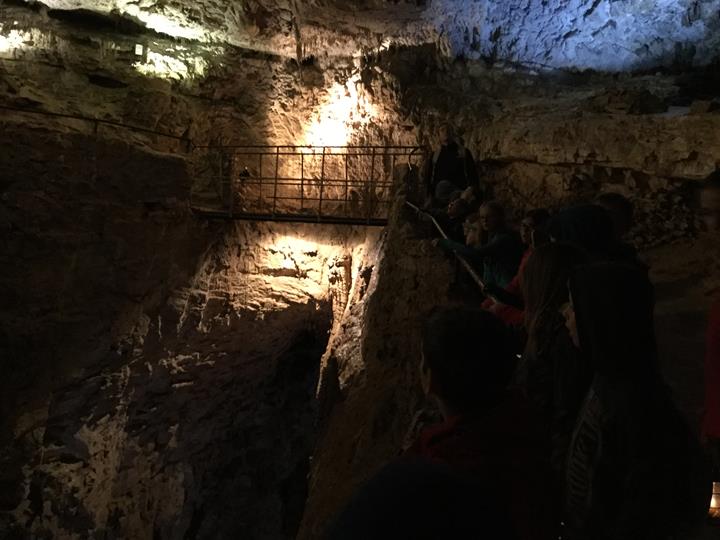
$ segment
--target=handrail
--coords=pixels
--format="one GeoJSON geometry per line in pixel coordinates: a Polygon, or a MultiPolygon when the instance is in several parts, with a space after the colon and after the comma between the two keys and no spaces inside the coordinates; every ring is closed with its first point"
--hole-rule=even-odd
{"type": "MultiPolygon", "coordinates": [[[[466,259],[456,252],[453,252],[460,263],[480,287],[481,289],[485,289],[485,284],[480,276],[476,273],[472,267],[467,261],[466,259]]],[[[444,239],[448,239],[448,236],[434,217],[408,201],[404,202],[419,214],[427,215],[440,233],[444,239]]]]}
{"type": "Polygon", "coordinates": [[[309,144],[285,145],[231,144],[215,144],[213,145],[194,145],[195,148],[202,149],[235,149],[240,148],[259,149],[270,148],[293,149],[311,149],[315,148],[319,149],[323,148],[330,149],[360,149],[378,147],[389,149],[408,150],[412,150],[411,155],[416,151],[424,147],[417,145],[313,145],[309,144]]]}
{"type": "Polygon", "coordinates": [[[78,120],[92,123],[96,125],[103,124],[121,128],[160,136],[184,142],[188,145],[188,149],[195,146],[188,137],[175,135],[137,126],[122,123],[116,121],[73,114],[16,107],[0,104],[0,109],[9,110],[16,112],[28,114],[36,114],[46,116],[78,120]]]}

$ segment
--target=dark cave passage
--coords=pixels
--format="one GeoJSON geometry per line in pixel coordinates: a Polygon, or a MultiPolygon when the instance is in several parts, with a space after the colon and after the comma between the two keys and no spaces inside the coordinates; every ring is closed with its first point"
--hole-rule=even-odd
{"type": "Polygon", "coordinates": [[[51,504],[58,512],[58,525],[69,534],[81,534],[92,526],[91,512],[99,502],[96,487],[111,482],[113,502],[106,507],[105,535],[115,530],[125,530],[129,536],[142,530],[128,521],[133,512],[151,513],[154,538],[219,538],[294,538],[301,519],[307,492],[308,462],[315,443],[316,408],[315,397],[321,357],[325,351],[333,315],[329,304],[292,306],[244,332],[240,327],[232,331],[247,336],[261,328],[266,335],[276,335],[272,345],[258,355],[241,350],[218,350],[212,338],[207,341],[208,351],[201,362],[184,362],[180,350],[171,359],[154,357],[154,344],[146,342],[147,349],[128,353],[135,356],[128,369],[113,373],[106,370],[57,390],[51,399],[45,433],[36,450],[42,456],[30,481],[28,521],[13,530],[33,527],[40,537],[53,534],[42,526],[44,504],[51,504]]]}

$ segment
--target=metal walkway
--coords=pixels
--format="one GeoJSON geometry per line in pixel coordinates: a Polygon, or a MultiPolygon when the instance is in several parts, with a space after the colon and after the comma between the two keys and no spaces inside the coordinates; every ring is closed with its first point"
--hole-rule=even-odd
{"type": "Polygon", "coordinates": [[[195,188],[191,201],[191,207],[195,213],[206,218],[351,224],[381,226],[386,223],[394,189],[410,170],[421,165],[425,151],[420,147],[394,146],[210,146],[193,148],[195,188]]]}
{"type": "Polygon", "coordinates": [[[354,224],[381,226],[386,224],[394,189],[407,179],[410,172],[417,173],[426,155],[426,149],[418,146],[249,146],[225,145],[197,146],[185,135],[166,133],[105,119],[10,105],[0,104],[0,109],[23,114],[47,116],[61,120],[82,121],[92,128],[87,135],[97,138],[101,129],[122,130],[176,143],[175,152],[184,154],[193,168],[193,190],[191,194],[191,208],[197,215],[212,219],[229,219],[354,224]]]}

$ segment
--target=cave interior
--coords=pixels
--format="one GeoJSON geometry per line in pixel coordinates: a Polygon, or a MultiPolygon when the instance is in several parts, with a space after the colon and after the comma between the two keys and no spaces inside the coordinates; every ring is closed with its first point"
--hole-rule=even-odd
{"type": "Polygon", "coordinates": [[[410,219],[402,200],[418,187],[417,169],[439,144],[441,127],[451,126],[474,157],[479,174],[516,221],[531,208],[557,209],[593,200],[599,192],[619,192],[635,205],[635,223],[628,237],[648,266],[657,294],[656,321],[663,371],[678,404],[695,428],[701,419],[706,317],[712,294],[720,287],[720,241],[699,228],[695,188],[720,165],[720,0],[472,0],[254,0],[250,1],[8,0],[0,3],[0,336],[0,538],[263,539],[316,538],[360,484],[398,453],[412,420],[426,405],[416,372],[422,320],[430,311],[453,300],[457,268],[430,243],[433,235],[410,219]]]}

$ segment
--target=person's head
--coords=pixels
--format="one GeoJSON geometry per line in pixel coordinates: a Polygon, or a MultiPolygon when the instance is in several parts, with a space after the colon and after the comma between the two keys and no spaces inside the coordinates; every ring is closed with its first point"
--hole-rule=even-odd
{"type": "Polygon", "coordinates": [[[613,223],[607,211],[596,205],[584,205],[565,209],[549,220],[548,229],[551,240],[555,242],[564,242],[573,244],[587,251],[589,255],[596,258],[604,256],[608,253],[615,242],[613,223]]]}
{"type": "Polygon", "coordinates": [[[618,240],[623,238],[631,228],[633,223],[634,207],[633,203],[621,194],[613,192],[608,192],[600,194],[595,200],[595,204],[605,209],[608,213],[612,221],[616,237],[618,240]]]}
{"type": "Polygon", "coordinates": [[[481,206],[478,212],[479,221],[482,229],[488,232],[494,232],[505,226],[505,212],[503,207],[498,201],[488,201],[481,206]]]}
{"type": "Polygon", "coordinates": [[[425,390],[439,398],[445,409],[457,414],[473,414],[498,401],[504,394],[513,372],[514,358],[507,330],[503,323],[488,311],[461,307],[441,309],[431,315],[425,323],[422,339],[422,358],[421,369],[425,390]]]}
{"type": "Polygon", "coordinates": [[[440,205],[447,205],[451,200],[454,194],[457,190],[457,188],[451,181],[447,180],[442,180],[438,182],[435,188],[435,198],[440,205]]]}
{"type": "Polygon", "coordinates": [[[720,171],[717,171],[708,177],[701,185],[699,195],[699,213],[705,228],[711,232],[716,232],[720,231],[720,171]]]}
{"type": "Polygon", "coordinates": [[[549,212],[543,208],[534,209],[527,212],[520,225],[520,236],[523,243],[528,246],[532,245],[533,237],[533,233],[538,229],[545,226],[550,218],[549,212]]]}
{"type": "Polygon", "coordinates": [[[550,243],[539,247],[532,254],[526,264],[522,278],[523,297],[525,304],[526,325],[528,330],[528,348],[533,349],[542,345],[537,341],[543,339],[542,333],[561,317],[560,310],[568,301],[568,281],[574,269],[578,266],[587,262],[587,256],[582,250],[572,244],[560,243],[550,243]]]}
{"type": "Polygon", "coordinates": [[[478,214],[470,214],[465,220],[463,224],[463,228],[465,236],[465,244],[468,246],[475,246],[480,245],[482,237],[480,224],[478,214]]]}
{"type": "Polygon", "coordinates": [[[469,209],[468,203],[462,198],[459,196],[450,201],[447,208],[447,216],[453,219],[461,218],[468,213],[469,209]]]}
{"type": "Polygon", "coordinates": [[[564,311],[567,327],[575,343],[592,361],[595,372],[614,378],[649,379],[658,374],[657,353],[654,329],[654,291],[646,273],[636,266],[617,263],[595,263],[575,268],[568,282],[569,292],[569,302],[564,311]]]}
{"type": "Polygon", "coordinates": [[[464,200],[471,206],[475,204],[480,200],[480,196],[478,188],[474,186],[469,186],[462,191],[461,198],[464,200]]]}
{"type": "Polygon", "coordinates": [[[445,144],[449,143],[453,141],[455,136],[453,127],[449,123],[444,123],[439,126],[438,134],[441,144],[445,144]]]}

